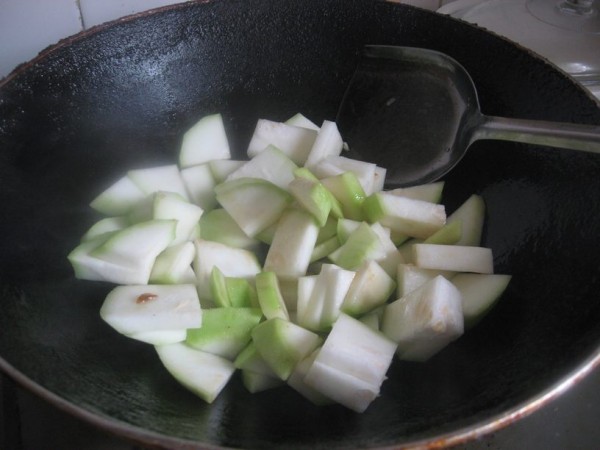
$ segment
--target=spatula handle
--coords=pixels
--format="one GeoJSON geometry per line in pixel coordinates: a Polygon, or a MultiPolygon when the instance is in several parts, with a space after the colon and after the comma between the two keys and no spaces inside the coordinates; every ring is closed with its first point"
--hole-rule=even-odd
{"type": "Polygon", "coordinates": [[[484,116],[484,119],[474,132],[472,141],[486,139],[512,141],[537,145],[571,149],[595,153],[600,153],[600,125],[588,125],[556,122],[506,118],[491,116],[484,116]]]}

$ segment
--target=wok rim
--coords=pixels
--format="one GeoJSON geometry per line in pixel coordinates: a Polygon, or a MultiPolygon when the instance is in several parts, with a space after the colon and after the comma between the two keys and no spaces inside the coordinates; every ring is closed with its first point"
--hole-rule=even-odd
{"type": "MultiPolygon", "coordinates": [[[[512,408],[451,432],[434,437],[417,440],[391,445],[372,447],[379,450],[404,449],[439,449],[464,444],[505,428],[529,416],[555,400],[578,384],[592,372],[600,366],[600,347],[578,367],[549,387],[512,408]]],[[[25,389],[66,413],[116,437],[132,441],[139,444],[157,446],[174,450],[199,449],[226,449],[231,447],[216,446],[208,443],[166,435],[95,413],[91,410],[71,402],[37,383],[22,373],[0,356],[0,370],[25,389]]]]}
{"type": "MultiPolygon", "coordinates": [[[[373,447],[378,450],[404,449],[408,450],[423,449],[439,449],[464,444],[501,430],[531,415],[554,401],[578,384],[600,366],[600,343],[594,351],[577,366],[550,386],[509,409],[450,432],[429,438],[410,440],[410,435],[404,443],[373,447]]],[[[211,450],[232,448],[163,434],[99,414],[90,409],[72,402],[44,387],[27,376],[7,361],[0,354],[0,370],[21,387],[60,410],[114,437],[159,449],[182,450],[191,450],[204,449],[211,450]]],[[[180,3],[161,6],[128,15],[96,25],[60,40],[44,48],[33,58],[16,66],[9,74],[0,79],[0,89],[11,82],[23,72],[61,49],[111,27],[167,11],[190,8],[195,5],[227,0],[180,0],[180,3]]],[[[433,11],[428,12],[444,16],[448,20],[452,20],[492,35],[511,44],[535,59],[541,60],[568,79],[572,86],[581,91],[600,108],[600,100],[557,65],[543,56],[494,32],[459,18],[433,11]]],[[[409,4],[399,4],[391,0],[381,0],[409,9],[423,9],[409,4]]]]}
{"type": "MultiPolygon", "coordinates": [[[[213,3],[217,1],[228,1],[226,0],[179,0],[181,2],[149,9],[95,25],[70,36],[63,38],[39,51],[37,55],[29,60],[19,64],[8,74],[0,79],[0,89],[29,68],[53,53],[89,36],[116,25],[129,22],[141,18],[172,10],[185,9],[194,5],[213,3]]],[[[392,3],[397,6],[408,9],[417,9],[442,16],[447,20],[457,22],[465,26],[477,29],[508,43],[531,57],[542,61],[569,80],[573,87],[581,91],[594,103],[600,108],[600,97],[596,97],[591,91],[582,85],[571,75],[546,57],[541,55],[517,42],[511,40],[493,31],[459,18],[446,14],[417,7],[410,4],[398,3],[394,0],[377,0],[386,3],[392,3]]]]}

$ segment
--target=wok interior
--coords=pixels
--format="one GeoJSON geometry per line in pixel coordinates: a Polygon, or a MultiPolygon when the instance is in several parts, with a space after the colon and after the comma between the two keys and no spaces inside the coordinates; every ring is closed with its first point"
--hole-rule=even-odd
{"type": "MultiPolygon", "coordinates": [[[[446,179],[445,203],[449,213],[474,192],[482,195],[488,206],[483,244],[493,248],[497,272],[515,275],[499,305],[476,327],[426,364],[394,362],[379,399],[361,416],[337,406],[316,408],[288,388],[248,395],[237,377],[211,406],[205,404],[177,384],[160,365],[152,347],[117,335],[97,317],[99,308],[111,285],[75,280],[65,257],[96,218],[86,204],[127,169],[174,162],[182,132],[205,113],[223,112],[236,154],[242,156],[257,117],[283,120],[300,111],[316,122],[334,117],[362,45],[372,43],[420,46],[446,52],[462,63],[473,76],[485,114],[600,124],[600,111],[588,95],[551,67],[503,40],[457,21],[413,8],[381,2],[340,0],[295,2],[258,0],[193,3],[104,29],[64,44],[4,83],[0,90],[0,198],[5,210],[2,222],[0,348],[4,368],[28,385],[38,385],[82,411],[94,413],[97,424],[137,440],[174,445],[186,439],[201,444],[263,448],[271,446],[316,448],[390,445],[428,439],[488,421],[551,388],[599,350],[600,335],[599,276],[597,259],[600,222],[595,197],[600,188],[600,160],[592,155],[499,142],[478,142],[446,179]]],[[[376,148],[361,156],[386,167],[395,155],[379,155],[376,148]]]]}

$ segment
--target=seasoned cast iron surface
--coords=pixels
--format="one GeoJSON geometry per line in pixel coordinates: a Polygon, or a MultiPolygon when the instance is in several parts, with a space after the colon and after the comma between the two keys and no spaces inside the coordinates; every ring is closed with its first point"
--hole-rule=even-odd
{"type": "MultiPolygon", "coordinates": [[[[184,439],[215,446],[331,448],[349,446],[382,446],[428,439],[489,420],[547,390],[597,352],[600,341],[600,285],[597,195],[600,190],[600,158],[592,155],[499,142],[478,142],[446,180],[445,202],[449,213],[472,193],[482,194],[488,207],[483,244],[493,248],[497,271],[515,276],[502,301],[482,323],[426,364],[394,362],[380,397],[362,416],[337,406],[316,408],[288,388],[253,395],[246,393],[238,378],[209,406],[179,386],[160,365],[152,347],[118,335],[99,319],[98,310],[111,285],[75,280],[66,256],[97,217],[87,206],[92,198],[128,169],[175,162],[182,132],[206,113],[222,112],[237,156],[243,154],[257,117],[283,120],[300,111],[316,122],[333,118],[362,46],[371,43],[429,47],[452,55],[474,76],[484,114],[600,124],[600,110],[588,95],[552,67],[506,41],[449,18],[413,8],[381,2],[345,0],[256,0],[192,3],[100,29],[63,44],[0,85],[0,299],[0,351],[3,367],[22,381],[33,382],[81,410],[96,414],[95,422],[118,433],[148,442],[174,445],[184,439]]],[[[378,155],[376,148],[361,157],[385,166],[396,163],[394,155],[378,155]]]]}

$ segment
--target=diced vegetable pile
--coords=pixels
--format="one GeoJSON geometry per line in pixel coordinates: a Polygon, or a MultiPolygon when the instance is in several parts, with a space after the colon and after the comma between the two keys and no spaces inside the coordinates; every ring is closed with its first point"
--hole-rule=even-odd
{"type": "Polygon", "coordinates": [[[425,361],[463,334],[464,330],[478,321],[502,294],[511,276],[494,273],[492,250],[480,246],[485,207],[481,196],[473,195],[448,217],[441,201],[444,182],[384,191],[385,168],[342,156],[345,145],[335,123],[325,120],[320,128],[299,113],[284,123],[259,119],[247,151],[249,160],[233,160],[221,115],[205,116],[184,135],[177,164],[131,170],[91,201],[91,207],[106,216],[93,225],[68,257],[78,278],[119,284],[108,294],[99,314],[118,333],[154,345],[162,364],[184,386],[208,402],[212,402],[239,368],[245,386],[251,393],[287,384],[315,404],[339,403],[360,413],[377,397],[395,354],[400,360],[425,361]]]}

